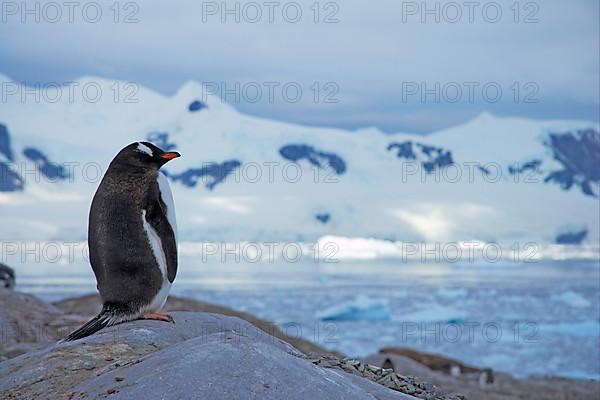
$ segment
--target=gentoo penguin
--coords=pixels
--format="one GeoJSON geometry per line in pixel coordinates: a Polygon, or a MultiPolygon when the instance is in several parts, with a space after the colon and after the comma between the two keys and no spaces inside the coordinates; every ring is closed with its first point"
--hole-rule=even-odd
{"type": "Polygon", "coordinates": [[[13,269],[4,264],[0,263],[0,287],[4,287],[5,288],[10,289],[14,288],[15,284],[15,274],[13,269]]]}
{"type": "Polygon", "coordinates": [[[103,304],[101,313],[67,337],[65,341],[76,340],[90,335],[105,327],[136,319],[150,319],[173,322],[170,316],[160,312],[166,300],[177,271],[177,250],[175,213],[171,191],[166,176],[158,170],[169,161],[180,156],[178,152],[165,152],[149,142],[136,142],[122,149],[111,162],[94,196],[89,214],[88,241],[90,262],[97,281],[97,285],[103,304]]]}

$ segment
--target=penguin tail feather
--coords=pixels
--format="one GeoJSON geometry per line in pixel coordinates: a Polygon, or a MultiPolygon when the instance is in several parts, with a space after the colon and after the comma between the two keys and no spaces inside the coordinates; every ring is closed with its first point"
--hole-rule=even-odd
{"type": "Polygon", "coordinates": [[[77,340],[83,338],[87,337],[101,330],[102,329],[120,322],[114,312],[110,310],[106,307],[103,307],[102,311],[98,315],[70,334],[64,339],[60,342],[68,342],[77,340]]]}

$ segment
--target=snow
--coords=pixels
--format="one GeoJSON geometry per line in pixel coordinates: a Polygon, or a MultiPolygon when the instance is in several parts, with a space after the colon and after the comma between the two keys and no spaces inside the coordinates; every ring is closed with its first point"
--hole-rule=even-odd
{"type": "Polygon", "coordinates": [[[542,160],[541,169],[546,173],[557,169],[556,163],[542,141],[550,133],[589,128],[598,129],[598,123],[582,121],[540,121],[482,115],[467,123],[424,136],[403,133],[388,135],[374,128],[353,132],[339,129],[306,127],[244,115],[215,96],[209,96],[199,83],[188,82],[169,98],[140,86],[135,94],[136,103],[124,103],[127,82],[118,82],[92,77],[78,79],[79,85],[98,84],[104,95],[97,103],[82,101],[80,93],[71,103],[65,93],[57,103],[23,101],[17,96],[10,96],[0,109],[0,123],[7,127],[20,172],[36,171],[35,165],[22,154],[25,148],[34,146],[55,163],[74,163],[72,176],[64,181],[50,182],[34,172],[26,173],[25,193],[1,193],[0,200],[6,210],[0,217],[0,239],[85,239],[89,203],[107,165],[117,152],[127,144],[146,139],[152,132],[164,132],[183,156],[164,167],[173,176],[214,163],[238,160],[242,165],[215,185],[199,184],[191,188],[179,181],[171,183],[180,222],[180,240],[245,241],[263,240],[314,242],[326,236],[345,238],[340,257],[355,258],[388,257],[398,252],[398,242],[463,242],[475,239],[509,246],[516,242],[552,243],[564,226],[581,226],[590,230],[584,245],[592,245],[591,258],[600,239],[598,198],[584,195],[576,186],[567,192],[537,176],[537,183],[516,182],[507,172],[509,166],[536,158],[542,160]],[[420,167],[416,173],[393,151],[386,150],[391,143],[406,141],[438,147],[451,152],[461,175],[457,182],[450,177],[458,170],[451,168],[429,174],[420,167]],[[321,160],[321,168],[308,156],[295,163],[282,157],[279,150],[288,145],[309,146],[315,154],[339,157],[346,167],[343,173],[338,173],[321,160]],[[466,163],[498,163],[503,174],[498,182],[489,182],[479,173],[472,175],[466,163]],[[201,100],[207,107],[190,113],[189,105],[201,100]],[[117,102],[113,99],[115,83],[121,90],[121,99],[117,102]],[[314,215],[330,215],[325,224],[314,215]]]}
{"type": "MultiPolygon", "coordinates": [[[[600,245],[587,244],[583,245],[547,245],[534,243],[534,247],[526,247],[526,243],[515,247],[513,242],[502,246],[498,244],[476,239],[456,242],[437,242],[433,241],[415,242],[409,242],[386,240],[380,240],[373,238],[347,237],[331,235],[327,235],[318,239],[317,243],[322,260],[328,256],[337,260],[370,260],[383,259],[400,260],[404,262],[431,262],[440,263],[447,262],[465,265],[484,265],[489,268],[498,263],[504,268],[507,264],[520,265],[524,263],[536,263],[542,260],[597,260],[600,256],[600,245]]],[[[303,245],[309,247],[309,243],[303,245]]]]}

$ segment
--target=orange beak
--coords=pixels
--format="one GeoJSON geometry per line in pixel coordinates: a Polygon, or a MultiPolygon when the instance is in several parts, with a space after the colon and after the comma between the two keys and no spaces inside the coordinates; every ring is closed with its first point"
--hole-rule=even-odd
{"type": "Polygon", "coordinates": [[[180,157],[181,155],[177,152],[168,152],[170,153],[166,153],[161,156],[163,158],[169,160],[180,157]]]}

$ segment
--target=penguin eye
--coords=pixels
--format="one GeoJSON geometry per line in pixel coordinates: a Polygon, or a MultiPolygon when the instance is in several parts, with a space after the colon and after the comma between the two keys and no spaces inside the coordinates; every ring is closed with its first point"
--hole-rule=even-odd
{"type": "Polygon", "coordinates": [[[138,145],[136,151],[147,154],[148,155],[151,157],[155,156],[154,155],[151,148],[142,143],[138,143],[138,145]]]}

